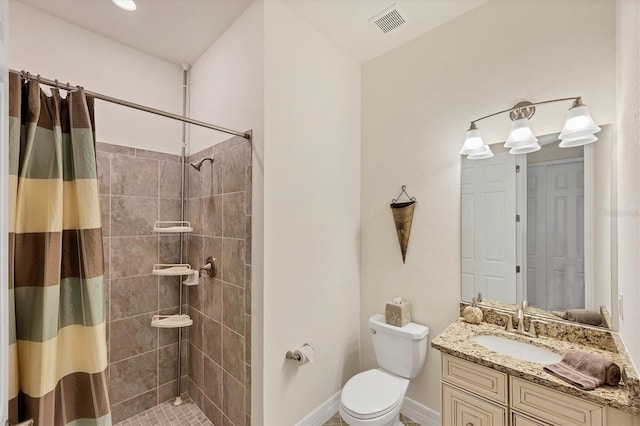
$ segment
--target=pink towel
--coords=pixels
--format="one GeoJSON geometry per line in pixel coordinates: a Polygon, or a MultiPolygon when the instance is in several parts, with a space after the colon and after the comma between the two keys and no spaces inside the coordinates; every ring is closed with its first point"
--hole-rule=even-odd
{"type": "Polygon", "coordinates": [[[619,366],[611,360],[607,358],[578,349],[574,349],[567,352],[559,363],[544,366],[545,370],[572,384],[585,390],[592,390],[601,385],[606,384],[614,386],[620,382],[621,374],[619,366]]]}

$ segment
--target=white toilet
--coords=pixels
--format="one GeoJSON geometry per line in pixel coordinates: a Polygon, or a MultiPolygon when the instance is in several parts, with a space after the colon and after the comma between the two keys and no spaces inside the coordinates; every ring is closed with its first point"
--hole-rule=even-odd
{"type": "Polygon", "coordinates": [[[362,372],[349,379],[341,392],[340,415],[349,426],[392,426],[401,425],[399,415],[410,379],[416,377],[422,369],[426,358],[428,327],[410,322],[402,328],[387,324],[383,314],[373,315],[369,320],[370,331],[372,335],[375,352],[379,368],[362,372]]]}

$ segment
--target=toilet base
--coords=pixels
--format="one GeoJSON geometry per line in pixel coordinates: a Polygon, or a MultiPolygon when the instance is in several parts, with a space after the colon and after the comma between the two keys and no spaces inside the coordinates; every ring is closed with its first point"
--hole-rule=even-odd
{"type": "Polygon", "coordinates": [[[347,423],[350,426],[404,426],[400,420],[400,415],[399,411],[393,415],[395,413],[392,412],[378,418],[368,419],[358,419],[354,418],[343,411],[342,407],[340,407],[339,413],[343,421],[347,423]]]}

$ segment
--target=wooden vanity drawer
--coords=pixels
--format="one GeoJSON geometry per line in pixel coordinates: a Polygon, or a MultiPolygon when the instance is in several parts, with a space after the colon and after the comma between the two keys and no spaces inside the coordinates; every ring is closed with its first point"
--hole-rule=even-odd
{"type": "Polygon", "coordinates": [[[516,412],[512,411],[511,414],[511,422],[510,426],[550,426],[550,424],[548,423],[537,420],[516,412]]]}
{"type": "Polygon", "coordinates": [[[546,388],[535,384],[511,377],[511,408],[533,416],[554,425],[570,426],[577,425],[587,425],[600,426],[604,424],[603,419],[604,415],[602,407],[593,403],[546,388]]]}
{"type": "Polygon", "coordinates": [[[456,385],[478,395],[502,404],[507,404],[508,391],[507,390],[507,374],[444,354],[442,356],[442,380],[456,385]]]}
{"type": "Polygon", "coordinates": [[[442,390],[443,405],[442,420],[442,425],[449,426],[506,426],[506,408],[500,407],[482,399],[461,391],[454,387],[443,383],[442,390]]]}

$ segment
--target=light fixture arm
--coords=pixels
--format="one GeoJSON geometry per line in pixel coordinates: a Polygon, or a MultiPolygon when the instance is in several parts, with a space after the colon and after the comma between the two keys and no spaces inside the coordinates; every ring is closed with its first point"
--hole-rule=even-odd
{"type": "Polygon", "coordinates": [[[504,113],[517,111],[525,108],[543,104],[563,101],[567,101],[571,100],[574,101],[572,107],[581,106],[582,104],[581,97],[569,97],[567,98],[560,98],[549,100],[537,102],[529,103],[525,106],[521,107],[514,107],[507,109],[488,115],[482,117],[471,121],[471,124],[474,124],[479,121],[504,113]]]}

